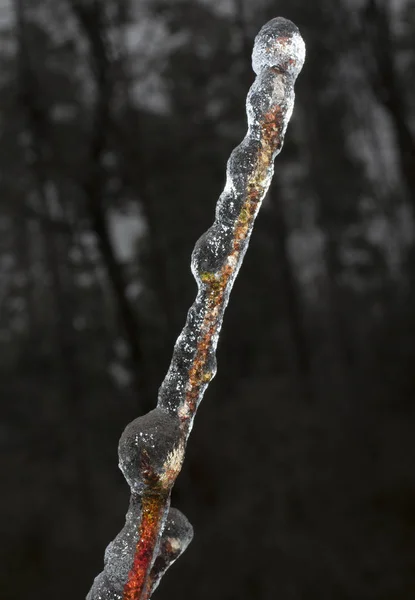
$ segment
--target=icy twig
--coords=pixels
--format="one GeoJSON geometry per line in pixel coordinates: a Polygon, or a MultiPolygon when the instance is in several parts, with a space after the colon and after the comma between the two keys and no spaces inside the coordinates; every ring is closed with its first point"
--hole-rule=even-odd
{"type": "Polygon", "coordinates": [[[305,60],[305,47],[296,25],[282,18],[276,18],[267,23],[256,37],[252,59],[253,69],[257,76],[247,96],[248,132],[240,145],[233,150],[227,165],[227,178],[225,188],[217,204],[215,222],[196,244],[192,257],[191,267],[198,286],[198,295],[188,314],[186,324],[176,343],[170,367],[160,390],[157,407],[128,425],[120,439],[119,450],[119,465],[131,489],[131,501],[124,528],[106,550],[104,570],[95,580],[86,600],[148,600],[166,570],[190,543],[193,534],[192,527],[180,512],[170,508],[170,493],[182,466],[187,441],[197,408],[209,383],[216,371],[215,354],[223,317],[232,287],[247,249],[255,218],[271,181],[274,159],[281,149],[286,129],[292,113],[294,101],[294,84],[305,60]]]}

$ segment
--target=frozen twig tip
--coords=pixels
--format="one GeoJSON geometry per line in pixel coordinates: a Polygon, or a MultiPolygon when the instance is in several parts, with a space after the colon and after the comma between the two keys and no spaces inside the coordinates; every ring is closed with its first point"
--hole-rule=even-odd
{"type": "Polygon", "coordinates": [[[254,47],[252,57],[252,66],[254,71],[257,75],[265,68],[278,68],[296,78],[301,70],[305,59],[305,45],[297,26],[289,20],[281,17],[278,17],[271,20],[262,27],[255,39],[254,47]]]}
{"type": "Polygon", "coordinates": [[[232,152],[227,165],[226,184],[217,204],[214,224],[197,241],[192,255],[191,268],[198,287],[197,296],[188,313],[186,323],[176,343],[169,369],[159,391],[157,407],[128,425],[121,437],[119,448],[119,465],[131,489],[131,500],[125,526],[105,552],[105,569],[96,579],[86,600],[148,600],[166,570],[190,543],[193,533],[191,525],[180,512],[170,507],[170,493],[183,462],[186,445],[197,409],[209,383],[216,373],[216,350],[224,314],[232,287],[246,252],[256,217],[272,179],[275,157],[281,150],[285,133],[294,106],[294,82],[304,62],[305,46],[296,26],[286,19],[278,18],[272,20],[263,27],[256,38],[252,58],[253,68],[257,76],[248,94],[246,105],[247,109],[248,129],[244,139],[232,152]]]}

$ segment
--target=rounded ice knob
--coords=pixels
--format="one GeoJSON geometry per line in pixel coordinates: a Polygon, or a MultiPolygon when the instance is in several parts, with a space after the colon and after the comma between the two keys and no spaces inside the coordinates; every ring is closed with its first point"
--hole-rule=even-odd
{"type": "Polygon", "coordinates": [[[178,419],[163,410],[157,408],[131,422],[124,431],[119,441],[119,466],[133,492],[140,494],[147,490],[151,490],[155,493],[168,490],[174,481],[180,469],[183,456],[183,446],[181,442],[178,419]]]}
{"type": "Polygon", "coordinates": [[[289,20],[281,17],[278,17],[271,20],[262,27],[255,39],[254,47],[252,55],[252,66],[255,73],[258,74],[265,68],[276,67],[296,78],[300,71],[304,63],[305,57],[305,45],[297,26],[289,20]]]}

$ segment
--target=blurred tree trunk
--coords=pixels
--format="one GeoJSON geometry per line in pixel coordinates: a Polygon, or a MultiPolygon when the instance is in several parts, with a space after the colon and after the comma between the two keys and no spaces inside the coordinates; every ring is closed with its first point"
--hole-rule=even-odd
{"type": "Polygon", "coordinates": [[[308,193],[316,196],[317,208],[316,226],[320,228],[324,236],[324,243],[321,256],[322,274],[317,283],[317,304],[313,307],[309,306],[307,321],[310,334],[316,351],[313,362],[316,366],[316,374],[324,389],[330,390],[331,386],[337,396],[340,389],[347,397],[350,380],[350,369],[353,363],[349,334],[346,330],[343,318],[341,297],[337,281],[339,270],[338,254],[340,238],[328,214],[328,208],[334,201],[332,195],[334,191],[326,181],[327,170],[321,138],[318,132],[328,125],[319,116],[316,105],[307,106],[307,116],[301,119],[302,130],[305,137],[303,159],[307,169],[308,193]]]}
{"type": "Polygon", "coordinates": [[[279,186],[273,185],[271,193],[269,215],[269,226],[272,230],[272,238],[275,250],[276,263],[281,273],[281,279],[283,283],[283,288],[282,292],[285,298],[286,310],[290,327],[291,341],[294,348],[294,356],[295,370],[302,381],[307,395],[313,394],[310,386],[311,362],[309,341],[304,322],[304,314],[299,286],[288,249],[289,235],[289,230],[283,204],[283,191],[279,186]]]}
{"type": "Polygon", "coordinates": [[[27,317],[27,322],[26,339],[28,350],[26,354],[31,357],[39,342],[40,326],[36,309],[36,301],[33,276],[32,261],[31,233],[30,228],[31,222],[21,214],[21,210],[20,213],[15,216],[13,220],[13,225],[15,244],[15,250],[19,269],[21,276],[21,290],[24,298],[27,317]]]}
{"type": "Polygon", "coordinates": [[[83,409],[84,392],[82,381],[82,374],[78,362],[74,321],[76,304],[72,277],[68,267],[69,243],[68,231],[56,231],[50,225],[53,221],[51,207],[61,205],[57,189],[49,176],[47,165],[47,157],[51,154],[47,137],[47,122],[43,110],[35,74],[32,67],[24,0],[17,0],[16,5],[17,38],[18,42],[18,58],[20,98],[25,117],[25,129],[28,134],[28,146],[26,150],[27,165],[31,172],[36,197],[41,211],[45,218],[40,220],[40,229],[43,240],[43,249],[47,272],[50,278],[51,292],[54,305],[54,327],[56,353],[55,358],[64,402],[65,426],[61,430],[63,453],[71,468],[69,480],[63,482],[65,487],[69,484],[69,491],[79,491],[80,515],[85,521],[82,526],[89,522],[93,514],[90,489],[90,475],[87,464],[88,456],[85,446],[85,437],[83,429],[83,409]]]}
{"type": "Polygon", "coordinates": [[[72,9],[88,41],[93,72],[95,79],[95,100],[85,174],[82,185],[92,225],[97,236],[99,246],[114,294],[120,318],[129,348],[133,375],[142,409],[147,402],[148,390],[142,330],[137,314],[128,297],[128,282],[122,266],[117,258],[110,234],[107,210],[105,204],[105,185],[106,181],[105,170],[102,164],[104,154],[107,149],[107,142],[111,119],[111,105],[113,94],[113,84],[109,51],[107,40],[108,34],[105,16],[105,4],[98,0],[88,4],[78,0],[71,0],[72,9]]]}
{"type": "Polygon", "coordinates": [[[369,71],[369,80],[379,101],[387,111],[395,128],[397,145],[401,166],[401,171],[406,181],[407,191],[415,212],[415,137],[408,123],[408,113],[399,74],[396,64],[396,45],[392,25],[391,9],[384,0],[368,0],[362,13],[361,30],[361,43],[366,52],[366,64],[369,71]]]}

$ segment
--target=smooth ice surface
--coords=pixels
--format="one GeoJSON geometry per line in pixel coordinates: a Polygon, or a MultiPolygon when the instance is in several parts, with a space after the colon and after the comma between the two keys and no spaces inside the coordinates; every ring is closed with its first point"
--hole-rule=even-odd
{"type": "Polygon", "coordinates": [[[232,232],[231,228],[223,228],[221,223],[215,222],[201,237],[196,243],[195,247],[192,254],[191,266],[193,274],[197,279],[199,274],[205,272],[215,273],[219,271],[223,265],[224,261],[230,252],[232,241],[232,232]]]}
{"type": "Polygon", "coordinates": [[[180,442],[179,423],[178,419],[158,407],[147,414],[136,419],[127,426],[120,439],[119,446],[119,466],[132,490],[135,494],[142,494],[151,482],[157,483],[162,480],[166,467],[180,442]]]}

